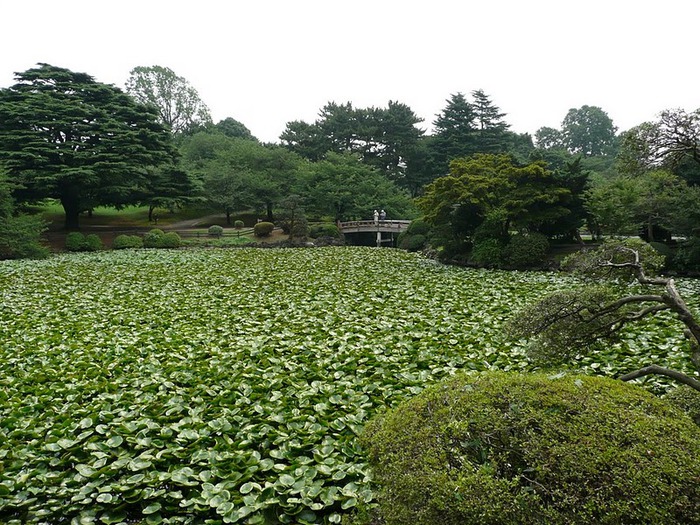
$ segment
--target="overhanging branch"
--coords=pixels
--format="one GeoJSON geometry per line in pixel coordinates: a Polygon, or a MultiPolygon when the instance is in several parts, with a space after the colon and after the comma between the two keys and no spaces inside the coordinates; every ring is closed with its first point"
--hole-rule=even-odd
{"type": "Polygon", "coordinates": [[[621,376],[619,379],[623,381],[628,381],[649,375],[662,375],[673,378],[679,382],[688,386],[700,392],[700,381],[697,380],[683,373],[656,365],[650,365],[648,366],[621,376]]]}

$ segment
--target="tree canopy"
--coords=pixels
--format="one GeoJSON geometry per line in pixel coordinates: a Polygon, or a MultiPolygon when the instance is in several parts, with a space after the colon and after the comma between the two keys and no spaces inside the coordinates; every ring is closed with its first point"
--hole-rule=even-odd
{"type": "Polygon", "coordinates": [[[497,155],[481,154],[470,157],[456,159],[451,162],[449,175],[435,180],[427,186],[424,195],[416,201],[427,222],[448,233],[458,243],[470,242],[478,227],[489,217],[498,217],[499,229],[505,236],[510,229],[537,231],[540,227],[558,220],[569,213],[564,204],[572,193],[558,181],[542,160],[519,166],[510,155],[497,155]]]}
{"type": "Polygon", "coordinates": [[[0,91],[0,158],[6,165],[11,180],[21,187],[14,195],[21,201],[36,201],[46,198],[59,199],[65,211],[67,228],[77,228],[80,212],[100,205],[120,207],[142,201],[155,170],[173,165],[176,154],[170,134],[158,121],[154,110],[149,106],[143,106],[116,87],[98,82],[89,75],[45,64],[16,75],[17,83],[11,87],[0,91]]]}
{"type": "Polygon", "coordinates": [[[157,111],[159,121],[166,126],[174,133],[192,132],[200,127],[210,125],[212,120],[208,107],[201,99],[196,89],[183,77],[179,76],[172,70],[166,67],[156,65],[148,67],[140,66],[133,68],[126,83],[126,91],[141,104],[153,106],[157,111]]]}

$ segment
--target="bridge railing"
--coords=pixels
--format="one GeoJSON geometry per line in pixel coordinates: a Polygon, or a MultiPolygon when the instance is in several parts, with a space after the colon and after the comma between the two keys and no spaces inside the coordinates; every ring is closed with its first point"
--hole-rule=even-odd
{"type": "Polygon", "coordinates": [[[396,231],[400,231],[407,228],[411,221],[407,220],[363,220],[359,221],[354,221],[340,222],[339,226],[342,231],[371,231],[382,230],[386,231],[391,230],[396,231]]]}

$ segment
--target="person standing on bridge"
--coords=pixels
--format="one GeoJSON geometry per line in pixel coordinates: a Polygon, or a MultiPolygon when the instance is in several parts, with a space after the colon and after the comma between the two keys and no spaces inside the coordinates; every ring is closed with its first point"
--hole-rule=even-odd
{"type": "Polygon", "coordinates": [[[386,213],[385,210],[382,209],[379,214],[379,218],[381,222],[385,221],[386,217],[386,213]]]}
{"type": "Polygon", "coordinates": [[[374,221],[375,225],[378,225],[379,217],[379,212],[375,209],[373,215],[374,217],[374,221]]]}

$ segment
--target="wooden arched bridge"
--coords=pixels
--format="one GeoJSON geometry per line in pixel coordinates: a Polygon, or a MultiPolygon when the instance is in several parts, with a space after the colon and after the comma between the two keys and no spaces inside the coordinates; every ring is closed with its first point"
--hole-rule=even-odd
{"type": "Polygon", "coordinates": [[[411,222],[410,220],[363,220],[359,221],[338,222],[338,227],[343,234],[360,233],[365,232],[376,233],[377,237],[377,247],[381,246],[382,243],[393,242],[394,238],[393,234],[397,234],[406,230],[411,222]],[[384,233],[392,234],[386,238],[381,235],[384,233]]]}

